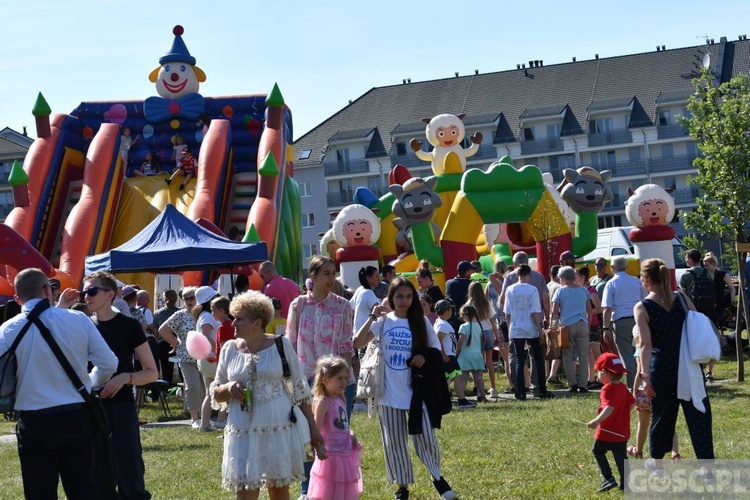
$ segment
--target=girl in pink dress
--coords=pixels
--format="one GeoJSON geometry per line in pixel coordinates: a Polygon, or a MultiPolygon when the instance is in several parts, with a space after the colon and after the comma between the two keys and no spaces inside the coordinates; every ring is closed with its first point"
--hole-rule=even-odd
{"type": "Polygon", "coordinates": [[[318,360],[313,389],[314,398],[313,411],[316,425],[324,437],[327,459],[321,460],[316,458],[311,471],[307,498],[311,500],[358,500],[363,490],[360,464],[361,446],[350,429],[344,395],[349,380],[349,366],[342,357],[327,355],[318,360]]]}

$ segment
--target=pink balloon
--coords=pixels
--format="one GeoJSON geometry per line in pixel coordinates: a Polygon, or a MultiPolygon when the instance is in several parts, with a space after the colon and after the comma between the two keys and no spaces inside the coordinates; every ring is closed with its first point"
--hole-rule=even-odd
{"type": "Polygon", "coordinates": [[[211,351],[211,346],[209,340],[202,333],[195,331],[190,331],[187,336],[186,343],[186,347],[189,354],[195,359],[203,359],[207,358],[211,351]]]}

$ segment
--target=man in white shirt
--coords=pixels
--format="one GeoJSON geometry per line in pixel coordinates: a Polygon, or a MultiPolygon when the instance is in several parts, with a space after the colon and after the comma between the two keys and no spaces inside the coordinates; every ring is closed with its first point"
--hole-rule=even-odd
{"type": "MultiPolygon", "coordinates": [[[[96,493],[94,478],[94,433],[89,411],[70,379],[36,326],[31,324],[16,348],[17,366],[17,378],[15,410],[19,412],[17,431],[18,446],[25,496],[29,498],[57,498],[58,474],[68,498],[93,499],[96,493]]],[[[22,304],[22,313],[0,326],[0,352],[7,351],[28,321],[28,314],[38,306],[45,309],[38,316],[47,328],[87,390],[103,385],[117,369],[118,361],[90,319],[83,313],[65,309],[48,307],[51,292],[47,277],[37,269],[26,269],[15,277],[16,300],[22,304]],[[89,374],[86,366],[90,360],[95,367],[89,374]]]]}
{"type": "Polygon", "coordinates": [[[536,372],[542,375],[538,379],[539,398],[551,398],[555,396],[546,389],[546,379],[544,375],[544,354],[540,345],[544,342],[544,335],[541,325],[541,314],[542,310],[538,290],[534,286],[529,284],[531,273],[530,267],[525,264],[520,264],[516,271],[519,281],[506,289],[505,296],[504,310],[509,328],[509,338],[515,348],[515,398],[521,400],[526,400],[523,367],[526,361],[526,344],[532,351],[532,357],[536,372]]]}
{"type": "Polygon", "coordinates": [[[635,305],[648,294],[639,279],[629,275],[625,272],[628,261],[623,257],[616,257],[612,259],[611,265],[614,275],[605,285],[602,301],[603,313],[603,336],[604,340],[611,343],[613,339],[612,331],[614,331],[614,339],[621,357],[628,371],[627,378],[627,386],[632,389],[636,371],[632,331],[635,324],[633,309],[635,305]]]}

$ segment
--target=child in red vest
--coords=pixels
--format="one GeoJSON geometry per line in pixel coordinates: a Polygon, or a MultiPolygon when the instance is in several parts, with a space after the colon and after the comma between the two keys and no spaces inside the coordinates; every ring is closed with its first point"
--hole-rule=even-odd
{"type": "Polygon", "coordinates": [[[630,413],[635,404],[635,399],[622,380],[624,374],[628,373],[621,359],[613,353],[604,353],[597,359],[595,366],[600,382],[605,385],[601,388],[599,413],[596,418],[587,423],[589,428],[596,428],[595,439],[592,451],[604,479],[598,490],[600,492],[608,491],[618,486],[606,455],[607,451],[612,451],[620,476],[620,490],[624,489],[625,480],[624,475],[624,462],[627,458],[627,443],[630,437],[630,413]]]}

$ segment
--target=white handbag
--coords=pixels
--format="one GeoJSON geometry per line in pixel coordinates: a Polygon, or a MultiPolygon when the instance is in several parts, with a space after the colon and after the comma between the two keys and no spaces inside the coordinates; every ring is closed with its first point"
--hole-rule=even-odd
{"type": "Polygon", "coordinates": [[[703,314],[689,309],[686,300],[681,293],[677,293],[686,312],[686,317],[683,325],[683,329],[685,333],[684,338],[687,342],[689,356],[692,361],[702,364],[708,363],[713,360],[719,360],[721,355],[721,347],[717,332],[715,327],[709,318],[703,314]]]}

